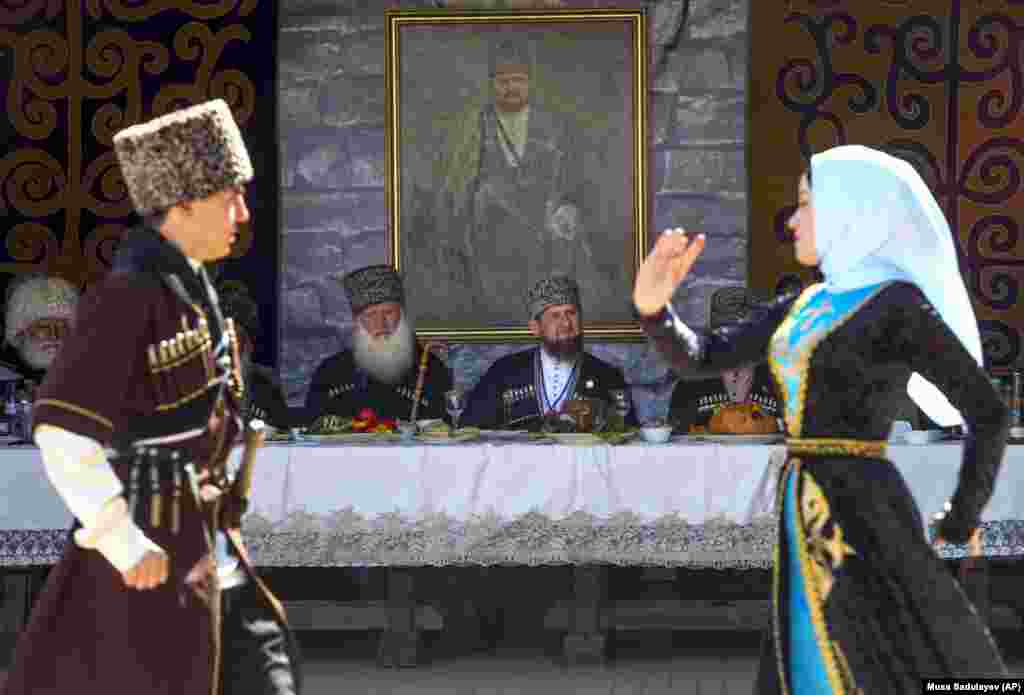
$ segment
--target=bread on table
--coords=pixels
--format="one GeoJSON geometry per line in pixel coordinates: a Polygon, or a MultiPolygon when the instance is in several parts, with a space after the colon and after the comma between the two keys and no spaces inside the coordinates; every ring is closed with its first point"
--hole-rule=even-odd
{"type": "Polygon", "coordinates": [[[708,427],[711,434],[735,434],[739,435],[762,434],[774,434],[778,432],[777,420],[765,412],[758,403],[738,403],[721,406],[709,420],[708,427]]]}

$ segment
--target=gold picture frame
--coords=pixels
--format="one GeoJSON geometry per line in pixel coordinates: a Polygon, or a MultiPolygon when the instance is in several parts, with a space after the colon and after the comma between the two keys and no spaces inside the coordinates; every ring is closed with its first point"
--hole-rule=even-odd
{"type": "Polygon", "coordinates": [[[386,136],[385,173],[388,214],[388,258],[405,281],[406,304],[420,337],[458,342],[506,342],[533,339],[527,328],[525,294],[534,281],[553,273],[566,273],[578,279],[587,338],[605,341],[635,341],[643,338],[630,304],[633,278],[647,250],[649,218],[648,201],[647,29],[644,9],[624,10],[464,11],[389,11],[385,13],[386,136]]]}

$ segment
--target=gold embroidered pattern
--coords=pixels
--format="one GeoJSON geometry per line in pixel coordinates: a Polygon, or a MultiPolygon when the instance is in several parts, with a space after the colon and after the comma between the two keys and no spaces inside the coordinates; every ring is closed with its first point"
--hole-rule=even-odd
{"type": "MultiPolygon", "coordinates": [[[[776,498],[776,516],[780,534],[785,534],[785,493],[791,476],[797,476],[798,503],[795,545],[817,643],[821,652],[832,695],[860,695],[847,661],[840,647],[829,636],[824,616],[824,602],[832,588],[833,572],[841,566],[846,557],[857,553],[844,541],[841,528],[831,520],[831,511],[823,492],[810,474],[803,470],[803,461],[798,458],[789,458],[779,477],[776,498]]],[[[777,666],[783,695],[790,695],[785,658],[785,649],[779,613],[782,567],[781,543],[775,544],[773,570],[773,629],[777,666]]]]}
{"type": "Polygon", "coordinates": [[[868,458],[884,458],[886,453],[887,441],[819,438],[786,438],[786,446],[790,453],[813,456],[818,455],[850,456],[868,458]]]}
{"type": "Polygon", "coordinates": [[[113,425],[112,421],[97,413],[89,409],[58,399],[43,398],[35,401],[34,406],[38,407],[46,405],[66,410],[82,416],[87,417],[103,425],[109,429],[113,430],[113,425]]]}
{"type": "Polygon", "coordinates": [[[806,548],[809,556],[813,561],[810,567],[816,582],[821,603],[826,600],[831,591],[834,571],[841,567],[846,556],[857,554],[844,540],[842,528],[832,521],[830,507],[823,492],[811,475],[802,472],[800,491],[800,516],[804,531],[807,533],[806,548]]]}
{"type": "MultiPolygon", "coordinates": [[[[804,471],[802,459],[791,457],[787,461],[780,476],[776,492],[776,517],[780,534],[785,534],[785,494],[791,476],[797,476],[798,502],[796,532],[798,536],[795,543],[814,630],[825,665],[831,693],[842,695],[863,695],[856,683],[845,655],[839,645],[830,639],[824,616],[824,602],[831,591],[834,571],[841,567],[845,558],[857,553],[844,540],[842,529],[832,521],[830,507],[824,493],[809,472],[804,471]]],[[[773,577],[773,630],[777,668],[783,695],[790,695],[785,659],[785,646],[779,613],[782,570],[781,543],[776,543],[774,550],[773,577]]]]}
{"type": "Polygon", "coordinates": [[[797,538],[797,550],[815,634],[825,665],[832,692],[845,695],[850,692],[853,685],[852,674],[844,667],[846,660],[838,644],[830,639],[824,616],[824,603],[832,587],[834,569],[840,568],[846,556],[856,554],[843,540],[841,529],[837,524],[831,522],[832,534],[826,535],[825,530],[831,521],[831,512],[824,494],[811,475],[801,468],[792,473],[799,476],[798,485],[799,498],[798,522],[796,526],[797,538]]]}
{"type": "Polygon", "coordinates": [[[801,417],[806,389],[806,379],[801,382],[796,397],[796,403],[791,406],[788,402],[790,397],[785,387],[787,376],[800,380],[800,365],[810,361],[810,350],[805,346],[798,347],[796,358],[786,363],[782,361],[781,354],[788,350],[784,344],[795,323],[795,319],[804,307],[824,286],[819,283],[809,287],[800,295],[781,324],[771,338],[769,350],[769,366],[780,393],[783,397],[783,409],[787,432],[794,436],[799,436],[801,427],[801,417]]]}
{"type": "Polygon", "coordinates": [[[809,380],[809,368],[812,355],[819,344],[857,314],[860,309],[891,283],[882,283],[852,304],[841,309],[842,314],[834,321],[815,328],[814,325],[821,317],[836,313],[831,298],[826,298],[822,306],[813,308],[804,313],[803,308],[826,287],[822,284],[813,285],[803,292],[772,337],[769,352],[769,366],[780,390],[785,395],[784,404],[787,433],[798,438],[802,431],[803,417],[809,380]],[[789,344],[792,333],[802,333],[796,346],[789,344]],[[795,397],[787,386],[792,382],[796,382],[795,397]]]}

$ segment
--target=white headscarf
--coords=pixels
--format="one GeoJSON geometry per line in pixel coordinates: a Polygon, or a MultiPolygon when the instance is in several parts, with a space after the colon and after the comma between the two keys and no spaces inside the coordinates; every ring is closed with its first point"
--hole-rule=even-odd
{"type": "MultiPolygon", "coordinates": [[[[816,251],[827,288],[843,291],[899,279],[915,284],[980,366],[983,362],[982,346],[976,318],[960,272],[949,224],[927,186],[910,163],[879,151],[858,145],[834,147],[811,158],[811,188],[815,219],[816,251]]],[[[933,384],[914,372],[907,385],[908,393],[921,410],[942,427],[964,424],[960,413],[933,384]]]]}

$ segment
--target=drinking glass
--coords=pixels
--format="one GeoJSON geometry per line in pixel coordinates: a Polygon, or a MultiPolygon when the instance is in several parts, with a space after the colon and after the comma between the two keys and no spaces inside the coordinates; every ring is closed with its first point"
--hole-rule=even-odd
{"type": "Polygon", "coordinates": [[[445,403],[447,412],[452,417],[453,429],[457,430],[460,417],[466,406],[466,394],[460,389],[453,389],[445,392],[445,403]]]}
{"type": "Polygon", "coordinates": [[[618,418],[621,418],[624,423],[630,412],[630,403],[625,389],[611,389],[609,393],[613,407],[618,418]]]}

